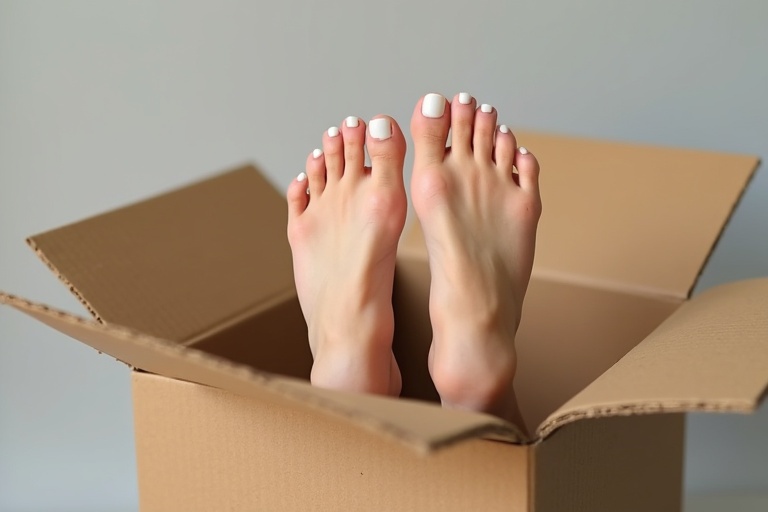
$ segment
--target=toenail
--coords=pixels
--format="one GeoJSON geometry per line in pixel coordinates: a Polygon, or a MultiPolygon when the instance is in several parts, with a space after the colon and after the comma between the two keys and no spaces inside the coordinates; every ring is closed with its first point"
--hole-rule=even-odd
{"type": "Polygon", "coordinates": [[[315,159],[319,158],[323,153],[323,151],[322,150],[318,148],[319,149],[314,149],[312,154],[315,159]]]}
{"type": "Polygon", "coordinates": [[[355,128],[359,126],[359,119],[354,116],[350,116],[346,118],[345,123],[347,127],[351,128],[355,128]]]}
{"type": "Polygon", "coordinates": [[[489,104],[482,104],[481,107],[481,112],[486,113],[490,113],[493,111],[493,107],[489,104]]]}
{"type": "Polygon", "coordinates": [[[298,182],[302,182],[306,180],[307,176],[306,173],[303,172],[298,175],[297,180],[298,182]]]}
{"type": "Polygon", "coordinates": [[[328,137],[334,137],[338,136],[339,132],[338,128],[336,127],[332,127],[327,130],[328,137]]]}
{"type": "Polygon", "coordinates": [[[509,132],[509,128],[505,125],[503,124],[499,127],[499,131],[502,133],[506,133],[505,134],[509,132]]]}
{"type": "Polygon", "coordinates": [[[425,96],[422,102],[422,115],[429,118],[439,118],[443,116],[445,109],[445,99],[441,94],[431,93],[425,96]]]}
{"type": "Polygon", "coordinates": [[[521,146],[518,149],[519,153],[523,155],[525,155],[529,153],[529,152],[525,147],[521,146]]]}
{"type": "Polygon", "coordinates": [[[459,103],[462,104],[467,105],[471,103],[472,97],[469,93],[463,92],[459,94],[459,103]]]}
{"type": "Polygon", "coordinates": [[[379,140],[384,140],[390,138],[392,135],[392,128],[390,123],[388,119],[384,118],[378,118],[376,119],[372,119],[369,123],[369,132],[372,138],[379,140]]]}

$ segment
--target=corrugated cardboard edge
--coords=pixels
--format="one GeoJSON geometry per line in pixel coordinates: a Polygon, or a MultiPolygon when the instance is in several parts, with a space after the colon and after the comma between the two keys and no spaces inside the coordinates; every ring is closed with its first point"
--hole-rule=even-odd
{"type": "Polygon", "coordinates": [[[184,341],[197,337],[240,314],[246,314],[262,301],[295,289],[288,241],[285,235],[285,198],[254,165],[243,166],[127,204],[29,237],[28,243],[42,260],[99,321],[127,326],[167,340],[184,341]]]}
{"type": "MultiPolygon", "coordinates": [[[[44,235],[56,229],[42,232],[27,238],[26,242],[43,264],[45,264],[58,280],[64,284],[75,297],[99,323],[105,323],[95,308],[49,259],[35,241],[36,238],[44,235]]],[[[121,210],[157,199],[163,196],[183,191],[187,189],[205,184],[207,182],[238,172],[248,169],[256,170],[257,168],[251,164],[242,164],[231,169],[213,173],[209,176],[178,186],[152,196],[134,201],[125,206],[115,208],[101,214],[109,213],[121,210]]],[[[90,216],[82,220],[68,225],[76,224],[94,218],[90,216]]]]}
{"type": "Polygon", "coordinates": [[[557,430],[567,425],[581,420],[611,417],[675,413],[691,413],[695,412],[712,413],[737,413],[746,414],[753,413],[756,409],[755,403],[750,401],[736,402],[732,400],[715,401],[710,400],[706,401],[682,401],[676,402],[668,401],[648,402],[629,404],[620,404],[612,406],[598,406],[587,409],[570,412],[549,420],[540,427],[537,435],[544,440],[557,430]]]}
{"type": "Polygon", "coordinates": [[[93,306],[85,298],[79,291],[55,266],[45,255],[43,251],[39,248],[32,237],[28,237],[26,242],[30,248],[34,251],[36,255],[48,268],[68,289],[75,297],[87,310],[97,322],[104,323],[100,316],[93,306]]]}
{"type": "MultiPolygon", "coordinates": [[[[750,413],[755,411],[768,392],[768,361],[761,367],[759,357],[768,360],[768,279],[763,278],[730,283],[710,289],[685,304],[628,354],[581,392],[546,419],[536,432],[541,439],[546,438],[559,428],[582,419],[647,414],[699,412],[738,413],[750,413]],[[678,378],[678,388],[669,391],[672,395],[661,399],[651,396],[643,396],[643,383],[638,381],[644,367],[659,371],[664,354],[664,344],[678,351],[677,359],[687,354],[692,362],[689,367],[680,367],[679,371],[686,379],[678,378]],[[725,319],[735,312],[732,301],[742,301],[738,312],[747,315],[727,334],[738,349],[747,343],[757,343],[758,349],[743,351],[733,350],[734,361],[714,360],[703,366],[696,359],[696,355],[707,354],[706,348],[719,346],[721,333],[717,326],[728,325],[725,319]],[[711,374],[714,367],[722,372],[722,368],[732,368],[733,375],[728,382],[734,387],[728,396],[706,396],[711,374]],[[615,389],[624,387],[632,382],[640,396],[624,400],[615,396],[615,389]],[[746,382],[743,373],[745,360],[755,362],[759,367],[746,382]]],[[[659,376],[648,374],[646,385],[658,385],[659,376]]]]}
{"type": "MultiPolygon", "coordinates": [[[[245,393],[197,380],[190,380],[196,383],[224,389],[241,395],[271,399],[287,399],[297,406],[303,407],[349,421],[365,429],[386,436],[424,455],[470,438],[488,438],[524,445],[524,436],[512,425],[492,416],[461,411],[446,410],[436,405],[404,399],[397,399],[366,395],[360,395],[316,388],[303,381],[264,372],[164,340],[143,334],[124,327],[93,321],[12,295],[0,292],[0,304],[6,304],[72,337],[77,337],[67,330],[71,330],[103,335],[154,354],[174,359],[189,368],[202,370],[244,387],[245,393]],[[462,421],[465,425],[439,435],[420,435],[385,417],[363,412],[358,405],[362,403],[372,403],[377,406],[376,402],[403,411],[408,418],[418,413],[436,415],[450,423],[452,415],[462,421]]],[[[132,367],[129,363],[111,354],[118,360],[132,367]]],[[[188,380],[178,376],[168,375],[173,378],[188,380]]],[[[152,368],[145,368],[152,374],[152,368]]]]}
{"type": "MultiPolygon", "coordinates": [[[[246,310],[234,313],[230,318],[191,338],[179,344],[186,346],[193,346],[200,341],[229,328],[246,318],[295,296],[295,288],[291,286],[255,304],[246,310]]],[[[26,241],[38,257],[48,268],[68,289],[87,310],[96,322],[104,325],[108,324],[101,317],[98,312],[70,281],[65,277],[37,246],[34,240],[31,236],[26,241]]],[[[0,291],[0,296],[5,295],[0,291]]]]}

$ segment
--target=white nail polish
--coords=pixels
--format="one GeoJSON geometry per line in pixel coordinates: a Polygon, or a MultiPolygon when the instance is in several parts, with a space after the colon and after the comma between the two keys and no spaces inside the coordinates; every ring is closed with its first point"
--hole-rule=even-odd
{"type": "Polygon", "coordinates": [[[480,110],[481,108],[481,112],[486,113],[490,113],[493,111],[493,107],[489,104],[482,104],[480,110]]]}
{"type": "Polygon", "coordinates": [[[502,124],[499,128],[499,131],[504,134],[509,133],[509,129],[506,125],[502,124]]]}
{"type": "Polygon", "coordinates": [[[314,149],[312,154],[315,159],[319,158],[323,153],[323,151],[322,150],[318,148],[319,149],[314,149]]]}
{"type": "Polygon", "coordinates": [[[443,116],[445,109],[445,99],[441,94],[430,93],[423,98],[421,111],[423,116],[430,118],[439,118],[443,116]]]}
{"type": "Polygon", "coordinates": [[[298,182],[302,182],[306,180],[307,176],[306,173],[302,172],[296,178],[298,182]]]}
{"type": "Polygon", "coordinates": [[[470,104],[472,100],[472,96],[469,93],[463,92],[459,94],[459,103],[462,104],[466,105],[470,104]]]}
{"type": "Polygon", "coordinates": [[[351,128],[355,128],[359,126],[359,118],[358,118],[354,116],[350,116],[346,118],[345,123],[347,127],[351,128]]]}
{"type": "Polygon", "coordinates": [[[371,137],[378,140],[386,140],[392,136],[392,128],[388,119],[384,118],[377,118],[370,121],[368,126],[371,137]]]}
{"type": "Polygon", "coordinates": [[[334,137],[338,136],[339,132],[338,128],[336,127],[330,127],[327,131],[328,136],[330,137],[334,137]]]}
{"type": "Polygon", "coordinates": [[[518,150],[521,155],[525,155],[529,153],[529,152],[525,147],[521,146],[518,149],[518,150]]]}

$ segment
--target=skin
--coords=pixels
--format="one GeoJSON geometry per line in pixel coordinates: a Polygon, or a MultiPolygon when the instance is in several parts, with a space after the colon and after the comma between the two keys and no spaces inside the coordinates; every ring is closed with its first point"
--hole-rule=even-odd
{"type": "MultiPolygon", "coordinates": [[[[444,406],[487,412],[521,424],[512,383],[516,367],[514,340],[533,263],[536,229],[541,210],[538,182],[539,165],[534,156],[518,146],[511,131],[497,127],[497,111],[482,112],[473,98],[462,104],[457,95],[438,118],[422,115],[422,98],[417,104],[410,124],[416,153],[410,193],[427,242],[431,275],[430,314],[434,335],[428,362],[431,375],[444,406]],[[449,128],[452,133],[452,148],[445,149],[449,128]]],[[[342,123],[338,136],[323,135],[323,155],[308,155],[305,180],[294,180],[288,191],[289,214],[288,235],[292,250],[297,289],[309,332],[310,345],[315,359],[311,377],[313,384],[323,387],[398,396],[402,379],[391,349],[394,321],[391,301],[397,243],[403,228],[407,205],[402,173],[406,142],[396,121],[385,116],[376,116],[390,121],[392,136],[384,140],[372,139],[361,120],[355,128],[342,123]],[[371,159],[371,168],[364,167],[364,141],[371,159]]]]}

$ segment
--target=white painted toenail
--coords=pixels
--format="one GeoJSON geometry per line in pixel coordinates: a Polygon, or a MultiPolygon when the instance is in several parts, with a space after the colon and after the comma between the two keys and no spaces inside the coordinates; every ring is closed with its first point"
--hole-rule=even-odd
{"type": "Polygon", "coordinates": [[[338,136],[339,132],[338,128],[336,127],[332,127],[327,130],[328,137],[334,137],[338,136]]]}
{"type": "Polygon", "coordinates": [[[345,123],[347,127],[351,128],[355,128],[359,126],[359,119],[354,116],[350,116],[346,118],[345,123]]]}
{"type": "Polygon", "coordinates": [[[443,116],[445,109],[445,99],[441,94],[430,93],[424,97],[421,110],[423,116],[430,118],[439,118],[443,116]]]}
{"type": "Polygon", "coordinates": [[[318,158],[323,154],[323,152],[320,148],[313,150],[313,158],[317,159],[318,158]]]}
{"type": "Polygon", "coordinates": [[[486,113],[490,113],[493,111],[493,107],[489,104],[482,104],[481,107],[481,112],[486,113]]]}
{"type": "Polygon", "coordinates": [[[518,149],[519,153],[523,155],[525,155],[529,153],[529,152],[525,147],[521,146],[518,149]]]}
{"type": "Polygon", "coordinates": [[[303,172],[298,175],[297,180],[298,182],[302,182],[306,180],[307,176],[306,173],[303,172]]]}
{"type": "Polygon", "coordinates": [[[369,122],[369,132],[372,138],[379,140],[384,140],[390,138],[392,135],[392,128],[388,119],[384,118],[379,118],[373,119],[369,122]]]}
{"type": "Polygon", "coordinates": [[[459,94],[459,103],[462,104],[467,105],[471,103],[472,97],[469,93],[463,92],[459,94]]]}
{"type": "Polygon", "coordinates": [[[509,132],[509,128],[506,125],[502,124],[499,128],[499,130],[500,132],[505,134],[509,132]]]}

